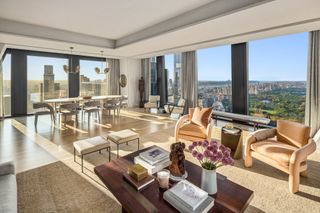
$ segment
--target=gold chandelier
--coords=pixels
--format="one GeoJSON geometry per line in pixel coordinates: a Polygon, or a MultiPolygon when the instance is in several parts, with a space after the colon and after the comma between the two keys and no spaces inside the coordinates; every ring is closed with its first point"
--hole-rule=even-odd
{"type": "MultiPolygon", "coordinates": [[[[110,71],[110,67],[108,61],[106,61],[106,66],[103,70],[103,62],[101,62],[101,67],[99,68],[100,67],[95,67],[95,72],[98,74],[106,74],[110,71]]],[[[101,56],[103,59],[103,51],[99,51],[101,52],[101,56]]]]}
{"type": "Polygon", "coordinates": [[[70,63],[68,63],[72,66],[69,67],[69,65],[63,65],[63,68],[66,73],[79,73],[80,71],[80,67],[78,64],[73,71],[72,69],[73,63],[72,64],[73,60],[72,62],[73,58],[73,51],[74,47],[70,47],[70,55],[71,55],[70,59],[70,63]]]}

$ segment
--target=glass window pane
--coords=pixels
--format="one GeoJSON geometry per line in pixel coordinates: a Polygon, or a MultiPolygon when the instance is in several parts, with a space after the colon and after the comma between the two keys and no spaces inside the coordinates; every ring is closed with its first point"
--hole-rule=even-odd
{"type": "Polygon", "coordinates": [[[45,57],[33,56],[27,56],[27,76],[28,80],[27,85],[27,112],[30,113],[34,112],[33,107],[33,102],[41,102],[48,99],[68,97],[68,74],[63,71],[63,65],[68,65],[68,59],[60,58],[45,57]]]}
{"type": "MultiPolygon", "coordinates": [[[[157,81],[157,68],[156,57],[152,57],[150,60],[150,86],[151,90],[150,88],[151,95],[156,95],[158,94],[157,81]]],[[[149,98],[148,96],[147,99],[149,98]]]]}
{"type": "Polygon", "coordinates": [[[104,70],[106,67],[106,62],[98,61],[84,60],[80,60],[80,96],[95,96],[108,95],[108,83],[107,78],[109,74],[110,73],[106,74],[105,75],[104,70]],[[100,73],[96,72],[95,68],[99,68],[100,72],[100,73]]]}
{"type": "Polygon", "coordinates": [[[308,33],[295,34],[259,40],[249,42],[249,106],[250,114],[257,116],[268,117],[272,119],[273,126],[277,119],[284,119],[302,122],[304,121],[305,107],[306,84],[307,70],[308,33]]]}
{"type": "Polygon", "coordinates": [[[178,100],[181,96],[181,54],[172,54],[170,55],[166,55],[165,58],[165,68],[167,72],[167,77],[168,83],[167,81],[168,98],[168,102],[174,103],[178,102],[178,100]]]}
{"type": "Polygon", "coordinates": [[[202,49],[197,51],[198,71],[198,98],[200,102],[201,100],[204,107],[210,107],[212,106],[215,110],[231,112],[232,108],[232,98],[231,75],[231,45],[221,46],[212,48],[202,49]]]}
{"type": "Polygon", "coordinates": [[[4,99],[3,97],[4,105],[4,115],[7,116],[11,116],[11,54],[7,54],[4,59],[3,64],[3,91],[4,99]]]}

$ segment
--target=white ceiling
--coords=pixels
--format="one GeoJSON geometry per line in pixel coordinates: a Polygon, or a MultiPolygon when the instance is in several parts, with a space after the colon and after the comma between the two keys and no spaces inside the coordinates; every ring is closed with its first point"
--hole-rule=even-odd
{"type": "Polygon", "coordinates": [[[163,21],[191,10],[215,0],[21,0],[0,0],[0,6],[1,10],[0,14],[0,18],[3,18],[16,21],[59,29],[111,39],[118,39],[163,21]]]}
{"type": "MultiPolygon", "coordinates": [[[[191,24],[187,24],[171,29],[164,30],[166,26],[178,20],[182,24],[181,18],[183,15],[183,20],[188,18],[182,14],[189,10],[194,19],[202,14],[192,12],[202,5],[213,4],[209,11],[216,9],[216,3],[220,5],[219,10],[226,3],[231,5],[240,2],[254,2],[254,0],[217,0],[213,1],[203,0],[86,0],[27,0],[23,1],[13,0],[0,0],[0,43],[5,43],[8,47],[55,52],[68,52],[70,46],[74,46],[76,53],[86,55],[100,55],[100,50],[104,50],[106,56],[118,58],[123,57],[135,57],[139,58],[170,53],[226,44],[230,44],[279,35],[315,30],[320,29],[320,0],[266,0],[265,2],[218,15],[214,15],[210,18],[191,24]],[[90,37],[80,36],[80,40],[90,40],[91,44],[72,42],[75,37],[71,34],[65,33],[69,36],[69,40],[45,38],[47,36],[30,36],[31,28],[20,33],[5,32],[1,23],[1,18],[58,29],[101,37],[96,40],[90,37]],[[121,40],[126,40],[137,37],[133,42],[128,42],[123,45],[112,47],[112,43],[121,40]],[[110,45],[95,45],[101,43],[101,39],[109,39],[110,45]],[[70,10],[73,4],[78,5],[76,10],[70,10]],[[156,32],[158,29],[160,33],[153,35],[152,31],[156,32]],[[150,35],[144,38],[140,35],[150,35]]],[[[54,34],[58,37],[59,31],[51,31],[44,28],[44,34],[54,34]]],[[[16,25],[14,30],[22,29],[24,25],[16,25]]],[[[60,38],[64,36],[63,31],[60,38]]]]}

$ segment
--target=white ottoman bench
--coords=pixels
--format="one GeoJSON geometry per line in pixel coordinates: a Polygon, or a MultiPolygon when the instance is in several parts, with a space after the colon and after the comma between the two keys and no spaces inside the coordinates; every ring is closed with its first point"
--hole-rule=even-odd
{"type": "Polygon", "coordinates": [[[96,136],[98,137],[94,137],[81,140],[77,141],[73,143],[74,149],[74,162],[76,162],[76,151],[81,157],[81,168],[83,173],[83,157],[84,155],[99,151],[100,154],[102,149],[107,149],[105,150],[109,151],[109,162],[111,159],[111,152],[110,143],[104,138],[100,136],[96,136]]]}
{"type": "Polygon", "coordinates": [[[125,129],[125,130],[118,131],[110,133],[107,137],[107,140],[112,142],[116,144],[117,146],[117,158],[119,158],[119,145],[125,143],[129,144],[128,143],[128,142],[137,140],[138,144],[138,151],[139,149],[139,141],[140,139],[139,134],[129,129],[125,129]]]}

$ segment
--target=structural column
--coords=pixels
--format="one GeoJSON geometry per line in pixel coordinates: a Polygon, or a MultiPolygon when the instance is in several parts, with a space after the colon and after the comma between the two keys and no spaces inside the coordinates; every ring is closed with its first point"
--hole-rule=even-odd
{"type": "Polygon", "coordinates": [[[157,66],[157,79],[158,91],[158,95],[160,95],[160,107],[163,107],[166,102],[167,104],[167,88],[166,86],[167,82],[166,76],[164,56],[159,56],[156,58],[157,66]]]}
{"type": "Polygon", "coordinates": [[[248,114],[248,50],[247,43],[241,43],[237,44],[233,44],[231,47],[232,61],[232,111],[233,113],[244,114],[248,114]]]}
{"type": "MultiPolygon", "coordinates": [[[[80,94],[80,73],[76,73],[74,72],[76,67],[79,66],[80,66],[80,62],[79,57],[72,55],[70,55],[69,64],[70,71],[68,74],[68,83],[69,93],[69,97],[78,97],[80,94]],[[72,56],[72,60],[71,58],[72,56]]],[[[81,67],[80,68],[81,70],[81,67]]]]}
{"type": "Polygon", "coordinates": [[[22,50],[12,50],[11,55],[11,112],[12,116],[17,116],[26,115],[27,113],[27,54],[22,50]]]}

